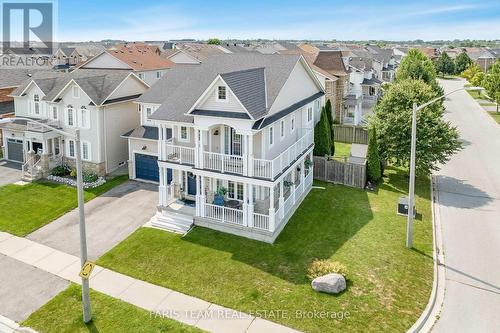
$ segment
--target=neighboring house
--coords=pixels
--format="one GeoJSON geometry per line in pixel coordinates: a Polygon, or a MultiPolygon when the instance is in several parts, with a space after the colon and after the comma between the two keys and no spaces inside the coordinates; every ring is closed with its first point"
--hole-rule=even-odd
{"type": "Polygon", "coordinates": [[[472,50],[466,49],[466,51],[469,56],[482,70],[486,72],[493,63],[495,63],[497,56],[493,51],[486,49],[472,50]]]}
{"type": "Polygon", "coordinates": [[[61,47],[57,49],[53,56],[54,64],[55,69],[69,69],[83,62],[85,62],[104,51],[104,48],[96,45],[84,45],[80,45],[69,47],[61,47]]]}
{"type": "Polygon", "coordinates": [[[211,56],[223,54],[231,52],[218,45],[214,45],[199,43],[176,43],[174,49],[169,49],[164,51],[163,54],[164,57],[177,64],[198,64],[202,62],[211,56]]]}
{"type": "Polygon", "coordinates": [[[367,117],[371,114],[376,103],[381,94],[381,87],[382,81],[378,79],[375,71],[372,65],[381,63],[377,61],[364,58],[353,57],[355,58],[349,58],[349,66],[351,70],[350,77],[350,91],[357,96],[361,93],[361,108],[359,108],[359,104],[354,108],[348,109],[348,113],[344,118],[343,123],[346,124],[350,123],[356,125],[358,125],[365,121],[367,117]]]}
{"type": "MultiPolygon", "coordinates": [[[[35,69],[15,68],[17,69],[0,69],[0,119],[14,116],[14,99],[10,96],[12,92],[26,80],[30,78],[33,74],[40,71],[35,69]]],[[[3,132],[0,127],[0,147],[3,147],[4,143],[3,136],[3,132]]]]}
{"type": "Polygon", "coordinates": [[[324,99],[323,88],[304,58],[299,55],[264,55],[251,52],[247,54],[235,54],[214,56],[197,65],[178,65],[139,99],[142,126],[125,134],[129,139],[130,177],[159,182],[159,199],[158,212],[152,220],[154,226],[185,232],[193,224],[272,243],[312,186],[312,152],[314,145],[314,126],[324,99]],[[153,127],[158,127],[156,136],[153,127]]]}
{"type": "MultiPolygon", "coordinates": [[[[36,73],[13,91],[16,116],[36,119],[50,126],[73,134],[76,129],[80,129],[82,155],[84,170],[102,175],[110,173],[128,160],[127,142],[119,137],[123,132],[140,124],[135,100],[149,87],[130,71],[86,70],[67,73],[44,72],[36,73]]],[[[3,124],[6,160],[23,163],[24,178],[34,179],[46,176],[50,169],[61,164],[75,165],[75,141],[56,132],[33,123],[18,120],[13,123],[3,124]]]]}
{"type": "Polygon", "coordinates": [[[396,65],[396,59],[392,49],[387,49],[372,45],[370,45],[365,48],[372,54],[373,58],[382,64],[381,74],[378,78],[385,82],[391,82],[395,79],[396,65]]]}
{"type": "Polygon", "coordinates": [[[151,46],[139,43],[127,43],[129,44],[118,45],[111,48],[90,59],[90,60],[77,67],[80,69],[104,69],[133,71],[143,81],[150,86],[159,80],[166,72],[166,71],[174,66],[173,62],[159,55],[160,51],[159,46],[151,46]]]}

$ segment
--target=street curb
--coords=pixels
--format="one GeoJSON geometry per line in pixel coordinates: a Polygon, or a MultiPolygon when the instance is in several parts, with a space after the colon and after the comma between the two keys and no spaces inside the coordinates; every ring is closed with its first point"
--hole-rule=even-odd
{"type": "Polygon", "coordinates": [[[442,233],[439,209],[439,198],[437,188],[437,183],[433,174],[431,177],[431,188],[433,232],[433,250],[434,272],[433,286],[428,304],[419,318],[411,328],[406,333],[425,333],[430,332],[433,326],[439,317],[444,299],[445,289],[445,277],[444,256],[442,238],[442,233]]]}

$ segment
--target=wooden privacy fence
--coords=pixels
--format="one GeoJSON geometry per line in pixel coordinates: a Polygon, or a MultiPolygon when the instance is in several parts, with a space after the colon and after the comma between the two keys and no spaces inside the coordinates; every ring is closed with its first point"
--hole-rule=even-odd
{"type": "Polygon", "coordinates": [[[364,188],[366,183],[366,161],[362,164],[358,164],[336,160],[328,160],[324,157],[320,157],[314,156],[313,169],[313,174],[315,179],[336,183],[359,188],[364,188]]]}
{"type": "Polygon", "coordinates": [[[333,125],[334,129],[334,137],[335,141],[342,142],[351,143],[368,144],[368,131],[364,128],[359,126],[345,125],[333,125]]]}

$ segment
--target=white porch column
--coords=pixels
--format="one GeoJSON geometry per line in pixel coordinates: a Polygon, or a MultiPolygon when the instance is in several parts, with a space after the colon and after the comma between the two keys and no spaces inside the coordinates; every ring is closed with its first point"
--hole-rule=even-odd
{"type": "Polygon", "coordinates": [[[248,210],[248,185],[247,183],[243,183],[243,203],[242,207],[243,211],[243,224],[244,226],[248,226],[248,222],[249,218],[247,208],[248,210]]]}
{"type": "Polygon", "coordinates": [[[305,190],[305,157],[304,157],[301,162],[300,167],[301,171],[300,176],[300,181],[302,188],[302,194],[305,190]]]}
{"type": "Polygon", "coordinates": [[[278,210],[280,211],[280,219],[283,219],[284,217],[284,177],[280,182],[279,184],[280,188],[279,206],[282,209],[278,210]]]}
{"type": "Polygon", "coordinates": [[[249,134],[251,135],[248,135],[248,141],[247,139],[248,147],[247,153],[248,159],[248,176],[252,177],[254,174],[254,165],[253,158],[254,160],[253,151],[253,134],[249,134]]]}
{"type": "Polygon", "coordinates": [[[249,227],[253,227],[253,223],[254,203],[253,190],[253,186],[252,184],[248,184],[248,197],[247,216],[247,226],[249,227]]]}
{"type": "Polygon", "coordinates": [[[248,136],[246,135],[241,135],[242,141],[242,151],[243,175],[248,175],[248,136]]]}
{"type": "Polygon", "coordinates": [[[201,203],[200,192],[201,194],[200,185],[200,176],[196,176],[196,197],[195,195],[196,201],[196,216],[202,216],[201,213],[201,203]]]}
{"type": "Polygon", "coordinates": [[[205,191],[205,177],[203,176],[199,176],[199,175],[195,178],[201,178],[200,181],[201,186],[200,199],[200,212],[201,216],[205,217],[205,204],[206,200],[205,191]]]}
{"type": "Polygon", "coordinates": [[[274,198],[274,185],[271,185],[270,190],[270,194],[269,198],[270,202],[269,215],[269,231],[274,232],[275,228],[275,217],[274,198]]]}
{"type": "Polygon", "coordinates": [[[159,197],[158,195],[159,201],[159,205],[162,206],[166,206],[166,195],[164,177],[165,173],[165,169],[162,167],[160,167],[159,170],[159,197]]]}
{"type": "Polygon", "coordinates": [[[200,163],[200,147],[199,143],[200,143],[199,139],[200,135],[200,130],[196,128],[194,130],[195,152],[194,160],[195,158],[194,164],[195,162],[195,167],[199,167],[200,163]]]}
{"type": "Polygon", "coordinates": [[[199,153],[199,166],[200,168],[204,168],[204,143],[205,145],[204,135],[206,131],[204,130],[200,130],[200,134],[199,153]]]}
{"type": "Polygon", "coordinates": [[[291,189],[292,200],[294,201],[292,201],[295,205],[296,200],[295,195],[296,183],[295,185],[296,175],[296,169],[294,168],[292,168],[291,175],[292,182],[291,189]]]}

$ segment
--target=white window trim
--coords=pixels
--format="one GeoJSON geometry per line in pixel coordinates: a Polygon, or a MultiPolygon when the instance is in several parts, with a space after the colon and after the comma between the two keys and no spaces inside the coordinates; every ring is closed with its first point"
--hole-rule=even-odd
{"type": "Polygon", "coordinates": [[[285,120],[283,118],[280,122],[280,140],[283,140],[285,136],[286,128],[285,120]]]}
{"type": "Polygon", "coordinates": [[[161,71],[157,71],[156,74],[156,78],[159,79],[163,76],[163,73],[161,71]]]}
{"type": "Polygon", "coordinates": [[[226,103],[228,103],[229,98],[228,93],[228,87],[224,85],[217,85],[215,91],[215,95],[216,101],[226,103]],[[220,99],[219,96],[219,87],[224,87],[225,89],[225,99],[220,99]]]}
{"type": "Polygon", "coordinates": [[[82,107],[80,107],[78,114],[78,123],[80,127],[80,128],[89,129],[90,127],[90,111],[88,108],[82,109],[82,107]],[[85,126],[82,126],[83,122],[84,123],[83,119],[82,110],[84,110],[86,111],[85,120],[85,126]]]}
{"type": "Polygon", "coordinates": [[[184,142],[189,142],[190,140],[190,127],[186,126],[179,126],[179,131],[178,140],[184,142]],[[181,135],[182,131],[182,128],[185,127],[186,129],[187,138],[183,139],[181,135]]]}
{"type": "Polygon", "coordinates": [[[294,132],[296,127],[296,122],[295,124],[296,118],[295,120],[295,116],[294,112],[291,116],[291,132],[294,132]]]}
{"type": "Polygon", "coordinates": [[[81,148],[82,160],[89,161],[91,161],[92,157],[91,150],[91,145],[89,141],[83,140],[81,142],[81,148]],[[87,146],[88,155],[86,159],[84,156],[84,148],[83,150],[84,144],[88,145],[87,146]]]}
{"type": "Polygon", "coordinates": [[[75,109],[73,106],[72,108],[66,107],[65,110],[65,122],[66,126],[71,127],[76,127],[76,120],[75,109]],[[73,124],[70,124],[69,121],[69,110],[72,110],[72,116],[73,124]]]}
{"type": "Polygon", "coordinates": [[[76,148],[75,141],[71,139],[67,139],[67,148],[66,146],[67,152],[67,157],[70,158],[76,158],[76,148]],[[70,143],[72,142],[73,144],[73,151],[74,155],[71,155],[70,143]]]}
{"type": "Polygon", "coordinates": [[[78,86],[74,85],[71,89],[72,89],[72,97],[75,98],[80,98],[80,88],[78,86]]]}
{"type": "Polygon", "coordinates": [[[307,113],[306,115],[307,119],[307,123],[311,123],[314,119],[314,111],[312,106],[311,106],[307,108],[307,113]],[[312,119],[309,119],[309,110],[311,112],[311,116],[310,118],[312,119]]]}
{"type": "Polygon", "coordinates": [[[59,107],[56,105],[51,105],[49,109],[50,116],[49,114],[50,119],[54,120],[58,120],[59,118],[59,107]],[[54,117],[54,107],[56,112],[56,117],[54,117]]]}
{"type": "Polygon", "coordinates": [[[269,147],[272,147],[274,145],[275,141],[275,135],[274,126],[270,126],[268,130],[268,141],[269,147]]]}

